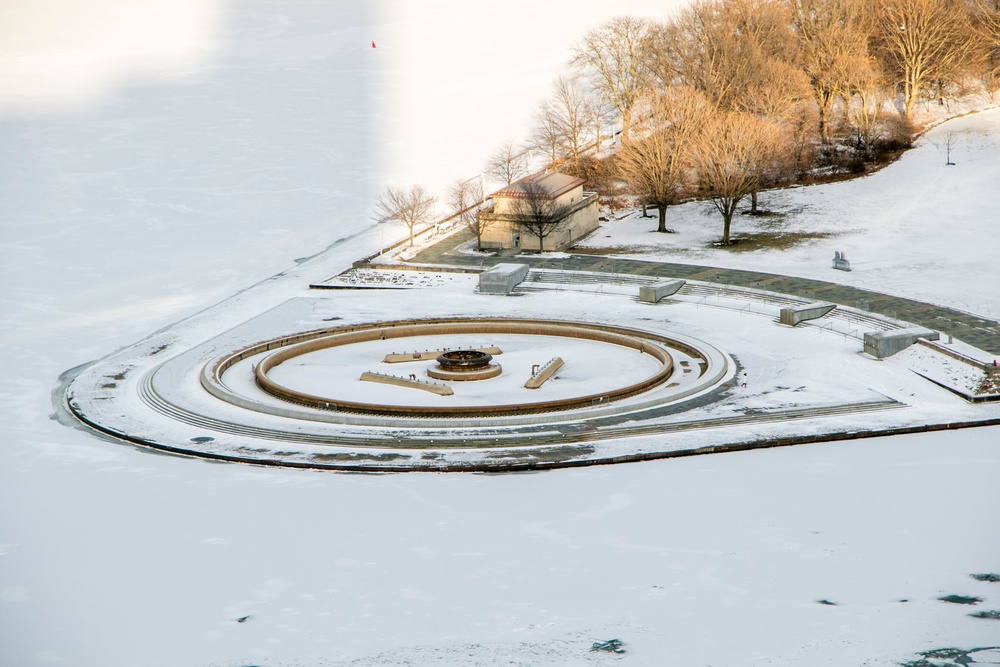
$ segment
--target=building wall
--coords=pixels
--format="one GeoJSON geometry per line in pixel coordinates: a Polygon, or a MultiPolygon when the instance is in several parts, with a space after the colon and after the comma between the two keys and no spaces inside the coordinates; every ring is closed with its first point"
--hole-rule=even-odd
{"type": "MultiPolygon", "coordinates": [[[[596,194],[583,192],[582,187],[563,195],[556,201],[563,205],[578,205],[581,200],[589,197],[589,203],[580,207],[567,217],[557,229],[544,239],[544,247],[546,251],[556,251],[570,246],[580,238],[598,228],[598,198],[596,194]]],[[[496,218],[482,234],[482,243],[484,248],[506,248],[519,247],[526,250],[539,250],[539,241],[537,236],[519,228],[515,222],[505,218],[504,214],[511,210],[510,199],[498,198],[494,201],[492,217],[496,218]]]]}

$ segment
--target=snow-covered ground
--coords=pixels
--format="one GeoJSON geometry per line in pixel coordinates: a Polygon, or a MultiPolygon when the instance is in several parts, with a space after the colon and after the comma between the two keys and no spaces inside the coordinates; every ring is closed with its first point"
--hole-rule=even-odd
{"type": "MultiPolygon", "coordinates": [[[[369,219],[372,196],[386,184],[419,181],[438,191],[454,177],[473,174],[500,140],[521,137],[574,40],[605,18],[622,13],[661,14],[665,3],[639,0],[471,5],[453,0],[369,4],[270,2],[75,3],[49,0],[2,21],[0,127],[0,283],[3,380],[0,393],[0,665],[64,664],[83,667],[386,664],[602,664],[619,658],[587,651],[591,642],[617,636],[627,643],[624,659],[636,665],[890,665],[930,648],[996,646],[997,621],[968,617],[970,610],[1000,609],[1000,584],[973,580],[969,574],[1000,571],[995,490],[1000,473],[997,428],[528,475],[343,475],[252,468],[153,455],[68,429],[51,419],[51,395],[61,371],[96,359],[273,275],[339,241],[333,254],[316,260],[343,267],[380,243],[369,219]],[[982,597],[977,608],[940,602],[949,593],[982,597]]],[[[996,160],[967,161],[959,149],[936,192],[918,186],[901,202],[891,189],[857,192],[891,236],[865,245],[858,234],[817,250],[811,264],[825,271],[833,250],[846,250],[858,271],[836,277],[995,315],[1000,311],[994,253],[996,160]],[[962,239],[973,220],[983,223],[970,243],[962,239]],[[919,251],[905,222],[922,231],[919,251]]],[[[900,169],[924,175],[933,161],[917,151],[881,174],[844,188],[866,188],[900,169]]],[[[252,297],[261,310],[284,296],[267,282],[252,297]]],[[[806,275],[768,252],[763,269],[806,275]]],[[[795,208],[785,193],[764,200],[769,209],[795,208]]],[[[974,146],[996,145],[997,115],[986,116],[990,138],[974,146]]]]}
{"type": "MultiPolygon", "coordinates": [[[[759,216],[735,215],[731,233],[746,242],[727,248],[712,245],[722,236],[722,219],[710,202],[694,202],[667,209],[667,226],[676,234],[657,234],[656,217],[643,219],[639,212],[609,222],[581,244],[594,248],[611,248],[622,254],[667,261],[763,271],[831,281],[924,300],[995,318],[1000,317],[1000,287],[995,246],[1000,215],[990,193],[995,191],[1000,161],[1000,108],[955,119],[928,132],[893,166],[859,179],[820,186],[776,190],[761,194],[760,207],[773,215],[759,216]],[[834,252],[843,250],[852,267],[849,273],[832,269],[834,252]],[[945,143],[950,135],[952,165],[946,165],[945,143]]],[[[749,200],[740,208],[749,209],[749,200]]]]}

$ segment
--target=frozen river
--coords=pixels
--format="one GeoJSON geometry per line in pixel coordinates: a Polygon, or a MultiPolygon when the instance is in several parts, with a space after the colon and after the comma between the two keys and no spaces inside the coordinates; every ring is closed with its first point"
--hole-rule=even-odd
{"type": "Polygon", "coordinates": [[[51,418],[57,377],[288,269],[342,238],[334,253],[344,265],[378,246],[369,218],[373,196],[388,183],[421,181],[437,191],[457,176],[472,176],[502,139],[521,137],[576,38],[610,15],[659,15],[664,3],[648,1],[483,5],[456,2],[302,3],[249,0],[134,3],[47,0],[0,23],[0,151],[1,346],[4,376],[0,391],[0,665],[62,664],[83,667],[386,664],[584,664],[608,658],[587,651],[592,641],[620,637],[634,665],[891,665],[927,648],[996,646],[997,622],[967,616],[973,610],[1000,609],[1000,585],[971,579],[969,574],[1000,571],[1000,537],[995,527],[1000,460],[997,428],[528,475],[343,475],[222,465],[147,453],[67,428],[51,418]],[[975,609],[940,601],[949,593],[984,598],[975,609]]]}

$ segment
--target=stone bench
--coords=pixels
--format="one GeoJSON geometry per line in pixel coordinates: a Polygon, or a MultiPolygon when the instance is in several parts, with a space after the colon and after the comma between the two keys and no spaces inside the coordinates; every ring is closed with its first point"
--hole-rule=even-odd
{"type": "Polygon", "coordinates": [[[639,302],[656,303],[662,299],[675,293],[687,282],[683,280],[668,280],[659,282],[646,286],[639,287],[639,302]]]}
{"type": "Polygon", "coordinates": [[[362,373],[359,379],[361,381],[392,385],[422,390],[444,396],[448,396],[453,395],[453,390],[449,386],[439,383],[434,383],[418,379],[411,379],[398,376],[366,371],[362,373]]]}
{"type": "Polygon", "coordinates": [[[864,334],[864,352],[878,359],[889,357],[909,347],[921,338],[932,341],[939,340],[938,332],[920,327],[907,328],[883,331],[868,332],[864,334]]]}
{"type": "Polygon", "coordinates": [[[836,304],[823,302],[815,302],[798,306],[782,307],[779,312],[779,322],[785,325],[794,326],[801,322],[821,317],[827,314],[836,308],[836,304]]]}
{"type": "Polygon", "coordinates": [[[497,294],[506,295],[511,293],[518,284],[524,280],[528,273],[529,268],[528,264],[500,263],[479,275],[479,294],[497,294]]]}

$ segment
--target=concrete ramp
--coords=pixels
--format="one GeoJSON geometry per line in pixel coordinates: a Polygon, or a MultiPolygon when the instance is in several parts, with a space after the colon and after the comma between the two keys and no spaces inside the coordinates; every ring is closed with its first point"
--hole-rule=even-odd
{"type": "Polygon", "coordinates": [[[675,293],[687,282],[683,280],[667,280],[648,285],[644,285],[639,288],[639,300],[643,302],[652,303],[656,303],[662,299],[675,293]]]}
{"type": "Polygon", "coordinates": [[[518,284],[524,280],[528,273],[530,267],[526,264],[499,263],[479,275],[479,294],[497,294],[506,295],[511,293],[518,284]]]}
{"type": "Polygon", "coordinates": [[[814,302],[799,306],[781,307],[779,315],[779,319],[780,323],[788,326],[794,326],[801,322],[821,317],[827,314],[836,308],[836,304],[824,302],[814,302]]]}
{"type": "Polygon", "coordinates": [[[913,344],[920,338],[934,342],[940,338],[938,332],[920,327],[907,328],[884,331],[868,332],[864,334],[864,352],[878,359],[889,357],[905,349],[913,344]]]}

